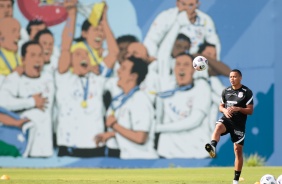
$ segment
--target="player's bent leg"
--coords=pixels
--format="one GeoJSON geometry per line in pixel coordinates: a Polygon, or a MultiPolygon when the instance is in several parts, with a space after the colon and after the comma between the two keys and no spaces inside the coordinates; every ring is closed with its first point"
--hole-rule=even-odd
{"type": "Polygon", "coordinates": [[[226,128],[224,124],[219,122],[216,124],[216,125],[215,129],[212,135],[212,140],[217,140],[215,141],[219,142],[221,134],[225,133],[226,132],[226,128]]]}
{"type": "Polygon", "coordinates": [[[217,123],[214,131],[212,136],[212,140],[211,143],[207,143],[205,146],[206,151],[208,152],[211,158],[215,158],[216,156],[216,148],[217,142],[219,142],[221,134],[222,134],[226,132],[226,128],[224,124],[220,123],[217,123]]]}

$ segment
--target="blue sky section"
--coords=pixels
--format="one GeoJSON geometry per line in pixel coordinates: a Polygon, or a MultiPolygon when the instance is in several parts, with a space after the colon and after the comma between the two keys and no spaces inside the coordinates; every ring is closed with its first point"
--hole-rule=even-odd
{"type": "MultiPolygon", "coordinates": [[[[229,51],[242,35],[266,5],[270,1],[266,0],[248,0],[248,2],[245,0],[228,1],[224,0],[217,0],[209,9],[206,13],[210,15],[213,19],[216,25],[217,31],[220,37],[222,46],[222,56],[229,52],[229,51]]],[[[201,0],[202,4],[206,1],[201,0]]],[[[267,16],[270,14],[266,15],[267,16]]]]}

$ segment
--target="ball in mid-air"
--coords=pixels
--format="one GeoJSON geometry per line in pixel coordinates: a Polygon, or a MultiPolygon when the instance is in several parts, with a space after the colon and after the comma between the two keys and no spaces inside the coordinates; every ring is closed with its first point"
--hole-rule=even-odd
{"type": "Polygon", "coordinates": [[[273,175],[269,174],[265,174],[267,175],[262,176],[260,182],[260,184],[276,184],[276,181],[273,175]]]}
{"type": "Polygon", "coordinates": [[[193,61],[193,65],[194,69],[198,71],[202,71],[208,68],[208,61],[205,57],[201,56],[196,56],[198,57],[195,57],[193,61]]]}
{"type": "Polygon", "coordinates": [[[277,181],[276,179],[277,184],[282,184],[282,174],[277,178],[277,181]]]}

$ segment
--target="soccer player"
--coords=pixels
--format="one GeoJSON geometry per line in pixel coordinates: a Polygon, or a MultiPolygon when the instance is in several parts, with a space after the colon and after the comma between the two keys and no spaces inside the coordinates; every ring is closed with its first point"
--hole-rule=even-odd
{"type": "MultiPolygon", "coordinates": [[[[91,69],[94,73],[102,75],[108,77],[112,74],[112,68],[113,68],[118,56],[119,50],[118,46],[108,22],[107,14],[108,8],[106,3],[101,11],[102,13],[100,20],[97,22],[95,22],[97,25],[89,21],[94,17],[90,17],[83,22],[81,29],[81,37],[74,40],[82,43],[87,47],[89,53],[91,69]],[[103,47],[104,40],[106,41],[108,49],[106,51],[103,47]]],[[[96,4],[97,6],[100,4],[96,4]]]]}
{"type": "Polygon", "coordinates": [[[216,157],[216,147],[221,135],[230,134],[232,142],[234,143],[235,165],[234,167],[235,173],[233,184],[237,184],[240,176],[243,165],[243,148],[245,136],[245,128],[247,117],[247,115],[251,115],[253,112],[253,94],[251,90],[247,87],[242,84],[241,85],[242,75],[241,71],[237,69],[234,69],[230,72],[229,77],[231,86],[230,86],[223,90],[221,100],[219,107],[220,112],[224,115],[216,122],[216,126],[212,135],[211,139],[211,143],[207,143],[205,146],[206,151],[209,153],[212,158],[216,157]]]}
{"type": "MultiPolygon", "coordinates": [[[[158,98],[161,98],[163,105],[161,114],[162,120],[156,124],[156,132],[160,133],[157,150],[160,156],[167,158],[204,158],[208,156],[208,154],[198,146],[209,140],[209,129],[207,115],[208,114],[211,101],[211,91],[207,81],[205,78],[197,79],[193,78],[195,71],[192,65],[193,58],[191,55],[183,53],[176,57],[176,62],[174,70],[174,75],[167,78],[161,78],[164,82],[161,83],[161,88],[159,93],[157,93],[158,98]]],[[[157,106],[157,110],[159,111],[160,106],[157,106]]],[[[207,72],[206,70],[200,72],[207,72]]]]}
{"type": "Polygon", "coordinates": [[[42,73],[42,69],[44,64],[43,57],[43,51],[38,42],[29,41],[22,46],[23,75],[19,75],[19,72],[14,72],[8,75],[1,88],[0,95],[1,100],[0,102],[0,106],[7,109],[7,110],[19,112],[20,116],[28,118],[34,124],[35,128],[34,136],[28,156],[35,157],[47,157],[52,156],[53,152],[52,136],[51,109],[53,103],[54,87],[53,81],[49,74],[42,73]]]}
{"type": "Polygon", "coordinates": [[[101,134],[96,137],[96,143],[105,142],[110,138],[115,137],[119,146],[120,152],[120,157],[123,159],[156,159],[158,156],[154,148],[154,112],[152,104],[144,92],[139,87],[140,83],[144,80],[148,71],[148,67],[146,62],[140,58],[130,57],[121,63],[121,67],[118,71],[119,80],[118,81],[118,85],[122,90],[121,94],[113,98],[111,105],[108,111],[109,116],[107,117],[106,124],[107,127],[113,129],[114,131],[101,134]]]}
{"type": "Polygon", "coordinates": [[[103,98],[105,78],[90,71],[90,59],[87,46],[82,42],[77,43],[72,45],[72,34],[74,33],[76,16],[76,6],[77,0],[69,1],[68,9],[68,18],[61,37],[63,37],[61,47],[62,51],[59,62],[58,71],[55,75],[57,87],[56,99],[59,111],[57,137],[57,143],[59,148],[58,155],[59,156],[90,157],[104,156],[104,147],[98,148],[93,141],[93,137],[100,133],[104,132],[104,125],[103,98]]]}
{"type": "Polygon", "coordinates": [[[7,17],[7,18],[0,19],[0,25],[1,23],[0,30],[0,75],[5,75],[5,76],[11,73],[18,67],[22,64],[20,58],[17,54],[18,46],[18,41],[20,38],[20,26],[19,22],[15,19],[11,17],[7,17]]]}
{"type": "Polygon", "coordinates": [[[0,19],[7,17],[13,17],[13,10],[14,0],[0,0],[0,19]]]}

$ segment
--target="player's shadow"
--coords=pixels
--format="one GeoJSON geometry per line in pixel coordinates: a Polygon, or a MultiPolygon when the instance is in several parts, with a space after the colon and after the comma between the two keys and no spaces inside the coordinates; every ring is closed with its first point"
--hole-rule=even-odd
{"type": "MultiPolygon", "coordinates": [[[[244,155],[248,156],[256,153],[260,156],[266,158],[266,160],[271,156],[274,150],[274,85],[272,84],[270,88],[266,94],[260,93],[257,94],[258,103],[254,109],[253,115],[249,116],[247,121],[246,128],[246,135],[244,147],[244,155]]],[[[233,145],[229,137],[227,142],[225,142],[217,152],[217,157],[211,161],[210,166],[230,166],[234,165],[234,156],[233,145]]]]}

